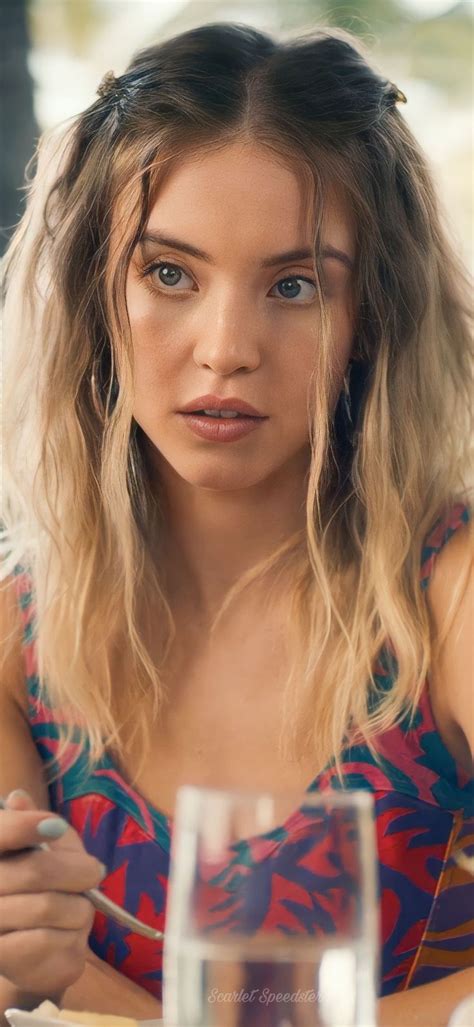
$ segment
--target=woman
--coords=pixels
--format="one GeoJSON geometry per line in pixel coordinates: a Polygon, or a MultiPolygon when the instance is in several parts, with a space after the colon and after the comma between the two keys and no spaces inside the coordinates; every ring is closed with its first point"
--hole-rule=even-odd
{"type": "Polygon", "coordinates": [[[381,1024],[441,1024],[472,985],[466,913],[473,884],[455,860],[456,848],[466,848],[472,804],[469,776],[474,738],[469,713],[468,605],[472,522],[468,499],[470,350],[465,276],[444,233],[426,160],[396,106],[405,96],[371,67],[358,42],[345,32],[323,31],[281,44],[245,25],[211,24],[139,53],[123,76],[106,75],[95,103],[41,150],[28,208],[6,258],[8,346],[5,439],[3,743],[2,794],[20,787],[1,816],[0,961],[6,1005],[62,995],[65,1004],[152,1017],[161,1002],[161,945],[134,936],[97,914],[78,892],[94,884],[161,929],[164,923],[171,820],[176,790],[181,783],[259,789],[360,786],[374,793],[377,820],[383,948],[381,1024]],[[38,839],[36,827],[49,808],[70,825],[51,853],[10,855],[38,839]]]}

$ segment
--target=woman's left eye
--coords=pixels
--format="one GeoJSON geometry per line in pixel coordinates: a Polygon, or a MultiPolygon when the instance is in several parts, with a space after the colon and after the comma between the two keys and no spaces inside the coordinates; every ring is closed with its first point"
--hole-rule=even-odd
{"type": "Polygon", "coordinates": [[[294,284],[301,282],[313,289],[311,294],[302,297],[307,301],[314,299],[317,292],[316,284],[311,279],[300,276],[288,276],[279,281],[273,288],[282,290],[280,293],[281,298],[290,300],[296,298],[300,299],[302,295],[301,286],[294,284]],[[295,289],[300,290],[299,292],[295,294],[295,289]]]}
{"type": "MultiPolygon", "coordinates": [[[[184,291],[177,288],[184,278],[191,278],[180,266],[166,262],[157,262],[143,271],[143,277],[154,279],[154,288],[164,286],[167,291],[184,291]]],[[[313,280],[302,276],[293,275],[283,278],[273,286],[273,290],[279,289],[279,298],[289,300],[302,299],[307,302],[315,298],[317,291],[316,284],[313,280]],[[310,288],[311,292],[305,296],[301,286],[296,283],[301,283],[310,288]]]]}

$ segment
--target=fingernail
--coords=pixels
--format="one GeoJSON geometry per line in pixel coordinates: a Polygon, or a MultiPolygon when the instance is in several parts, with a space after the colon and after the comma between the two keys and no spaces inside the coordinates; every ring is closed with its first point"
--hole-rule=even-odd
{"type": "Polygon", "coordinates": [[[8,804],[10,799],[20,798],[27,799],[31,800],[31,797],[28,792],[20,788],[21,789],[16,789],[10,792],[6,800],[8,804]]]}
{"type": "Polygon", "coordinates": [[[64,835],[68,829],[69,825],[67,821],[60,817],[50,817],[40,821],[37,827],[38,834],[42,837],[50,839],[57,839],[64,835]]]}
{"type": "Polygon", "coordinates": [[[108,869],[106,865],[102,863],[100,863],[101,878],[100,879],[101,881],[106,877],[108,873],[108,869]]]}

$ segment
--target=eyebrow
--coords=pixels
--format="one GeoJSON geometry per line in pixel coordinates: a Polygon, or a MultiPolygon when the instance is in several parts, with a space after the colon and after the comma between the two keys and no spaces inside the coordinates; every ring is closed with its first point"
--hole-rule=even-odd
{"type": "MultiPolygon", "coordinates": [[[[139,240],[140,245],[151,243],[166,246],[181,251],[210,264],[214,263],[212,257],[202,250],[190,244],[176,238],[165,235],[160,232],[146,232],[139,240]]],[[[309,248],[301,248],[282,252],[266,258],[261,263],[261,268],[268,268],[285,263],[290,263],[308,258],[313,256],[313,251],[309,248]]],[[[339,261],[351,270],[354,270],[354,263],[345,252],[326,243],[321,252],[321,258],[326,259],[334,259],[339,261]]]]}

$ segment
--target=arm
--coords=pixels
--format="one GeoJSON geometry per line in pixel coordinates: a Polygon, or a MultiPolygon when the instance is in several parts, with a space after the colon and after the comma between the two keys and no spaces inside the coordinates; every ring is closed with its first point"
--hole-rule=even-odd
{"type": "Polygon", "coordinates": [[[434,639],[433,659],[429,677],[431,702],[438,728],[448,749],[469,774],[473,774],[474,746],[474,667],[472,641],[472,631],[474,623],[474,521],[462,527],[449,541],[438,556],[427,593],[427,601],[433,627],[434,639]]]}
{"type": "MultiPolygon", "coordinates": [[[[433,627],[434,641],[433,661],[430,673],[430,698],[438,728],[447,747],[468,772],[472,771],[474,748],[472,628],[474,617],[474,586],[472,540],[472,527],[468,525],[458,531],[439,554],[427,594],[427,600],[433,627]]],[[[474,968],[469,967],[444,977],[437,981],[385,997],[379,1001],[379,1027],[446,1027],[456,1006],[473,992],[474,986],[474,968]]]]}
{"type": "MultiPolygon", "coordinates": [[[[15,799],[15,809],[34,808],[49,810],[48,792],[43,776],[42,763],[31,736],[28,720],[27,697],[24,682],[24,670],[22,648],[22,631],[16,599],[12,589],[3,591],[5,582],[1,582],[0,594],[0,795],[5,796],[13,789],[21,788],[27,791],[34,802],[23,799],[15,799]]],[[[0,1025],[6,1023],[2,1014],[6,1008],[16,1006],[31,1010],[45,998],[51,998],[57,1002],[59,998],[71,1008],[86,1009],[102,1012],[130,1014],[147,1018],[160,1016],[160,1005],[148,993],[99,959],[90,951],[83,974],[74,984],[67,988],[63,996],[29,995],[22,993],[5,978],[0,976],[0,1025]]]]}
{"type": "Polygon", "coordinates": [[[379,1027],[446,1027],[455,1008],[465,998],[472,994],[474,987],[474,969],[468,968],[450,975],[440,980],[385,997],[379,1001],[378,1008],[379,1027]]]}

